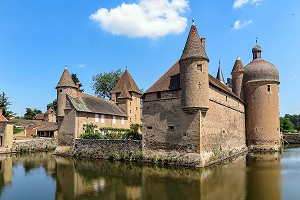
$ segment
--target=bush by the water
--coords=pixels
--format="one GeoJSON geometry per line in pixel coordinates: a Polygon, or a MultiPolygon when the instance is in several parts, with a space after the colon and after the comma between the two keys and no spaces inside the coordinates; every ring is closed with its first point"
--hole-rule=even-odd
{"type": "Polygon", "coordinates": [[[132,140],[141,140],[143,136],[137,133],[132,130],[129,130],[124,133],[109,133],[105,134],[97,133],[85,133],[80,135],[80,138],[83,139],[115,139],[132,140]]]}

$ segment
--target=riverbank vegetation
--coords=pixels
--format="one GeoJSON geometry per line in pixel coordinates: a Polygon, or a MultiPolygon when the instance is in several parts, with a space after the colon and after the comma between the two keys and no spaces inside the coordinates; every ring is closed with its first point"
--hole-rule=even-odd
{"type": "Polygon", "coordinates": [[[283,133],[298,133],[300,130],[300,114],[298,115],[293,115],[287,114],[283,117],[280,117],[280,131],[283,133]]]}

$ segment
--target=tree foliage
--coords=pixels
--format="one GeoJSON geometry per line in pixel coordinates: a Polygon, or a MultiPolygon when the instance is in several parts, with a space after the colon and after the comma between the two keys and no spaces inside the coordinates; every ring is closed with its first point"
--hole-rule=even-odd
{"type": "Polygon", "coordinates": [[[110,99],[111,99],[111,92],[114,87],[121,77],[123,73],[120,68],[119,70],[109,72],[107,73],[101,73],[96,75],[92,77],[93,79],[93,85],[92,87],[96,95],[99,97],[110,99]]]}
{"type": "Polygon", "coordinates": [[[42,114],[42,111],[35,108],[34,109],[28,108],[26,108],[26,113],[24,115],[24,119],[28,119],[32,120],[36,115],[37,114],[42,114]]]}
{"type": "Polygon", "coordinates": [[[82,82],[81,84],[78,78],[76,72],[74,75],[72,72],[71,76],[72,80],[73,80],[74,84],[79,83],[79,90],[80,92],[84,92],[84,89],[81,88],[83,87],[82,82]]]}
{"type": "MultiPolygon", "coordinates": [[[[284,118],[286,118],[290,120],[290,121],[293,125],[295,130],[296,130],[300,131],[300,113],[299,115],[295,115],[285,114],[284,118]]],[[[282,126],[281,127],[282,130],[286,130],[286,129],[283,128],[283,129],[282,128],[282,126]]],[[[281,124],[282,125],[282,122],[281,124]]]]}
{"type": "Polygon", "coordinates": [[[9,96],[8,98],[4,92],[3,91],[0,95],[0,108],[3,109],[3,115],[6,119],[10,120],[9,119],[15,115],[15,113],[11,111],[9,111],[9,107],[11,104],[10,100],[9,102],[9,96]]]}
{"type": "Polygon", "coordinates": [[[293,123],[291,122],[289,118],[287,118],[283,117],[285,118],[280,118],[280,126],[281,132],[285,133],[289,132],[295,128],[293,123]]]}
{"type": "Polygon", "coordinates": [[[53,102],[48,104],[47,107],[47,111],[50,107],[51,108],[56,112],[57,112],[57,99],[54,99],[53,102]]]}

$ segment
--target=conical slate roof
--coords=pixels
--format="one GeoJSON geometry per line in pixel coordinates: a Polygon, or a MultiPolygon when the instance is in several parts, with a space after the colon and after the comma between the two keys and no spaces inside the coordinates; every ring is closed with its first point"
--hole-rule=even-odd
{"type": "Polygon", "coordinates": [[[221,83],[225,84],[224,78],[220,65],[219,65],[217,74],[216,79],[220,81],[221,83]]]}
{"type": "Polygon", "coordinates": [[[123,89],[119,96],[118,95],[118,99],[130,99],[131,97],[131,96],[128,91],[126,86],[124,87],[123,88],[123,89]]]}
{"type": "Polygon", "coordinates": [[[240,72],[244,72],[244,67],[242,62],[240,58],[241,57],[237,57],[237,58],[233,67],[231,74],[240,72]]]}
{"type": "Polygon", "coordinates": [[[61,77],[56,87],[56,88],[61,87],[72,87],[76,88],[76,86],[73,81],[69,72],[67,68],[65,68],[61,77]]]}
{"type": "Polygon", "coordinates": [[[207,55],[204,47],[201,42],[201,40],[196,27],[194,23],[193,23],[190,29],[190,30],[185,46],[181,57],[180,60],[182,60],[190,58],[199,58],[208,60],[208,56],[207,55]]]}
{"type": "Polygon", "coordinates": [[[129,93],[130,92],[135,92],[139,94],[143,94],[142,93],[139,89],[137,85],[130,74],[128,70],[126,69],[120,79],[116,84],[112,91],[111,90],[112,95],[114,93],[121,93],[124,87],[126,87],[129,93]]]}

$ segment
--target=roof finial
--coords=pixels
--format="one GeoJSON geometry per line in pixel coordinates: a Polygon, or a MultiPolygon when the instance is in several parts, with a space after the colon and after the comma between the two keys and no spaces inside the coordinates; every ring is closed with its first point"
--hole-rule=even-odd
{"type": "Polygon", "coordinates": [[[195,25],[195,21],[193,17],[192,21],[192,25],[195,25]]]}
{"type": "Polygon", "coordinates": [[[128,70],[128,66],[126,66],[126,70],[128,70]]]}
{"type": "Polygon", "coordinates": [[[67,66],[69,65],[65,64],[65,69],[67,69],[67,66]]]}
{"type": "Polygon", "coordinates": [[[256,46],[258,43],[258,38],[256,36],[256,46]]]}
{"type": "Polygon", "coordinates": [[[220,57],[219,59],[219,69],[220,67],[220,57]]]}

